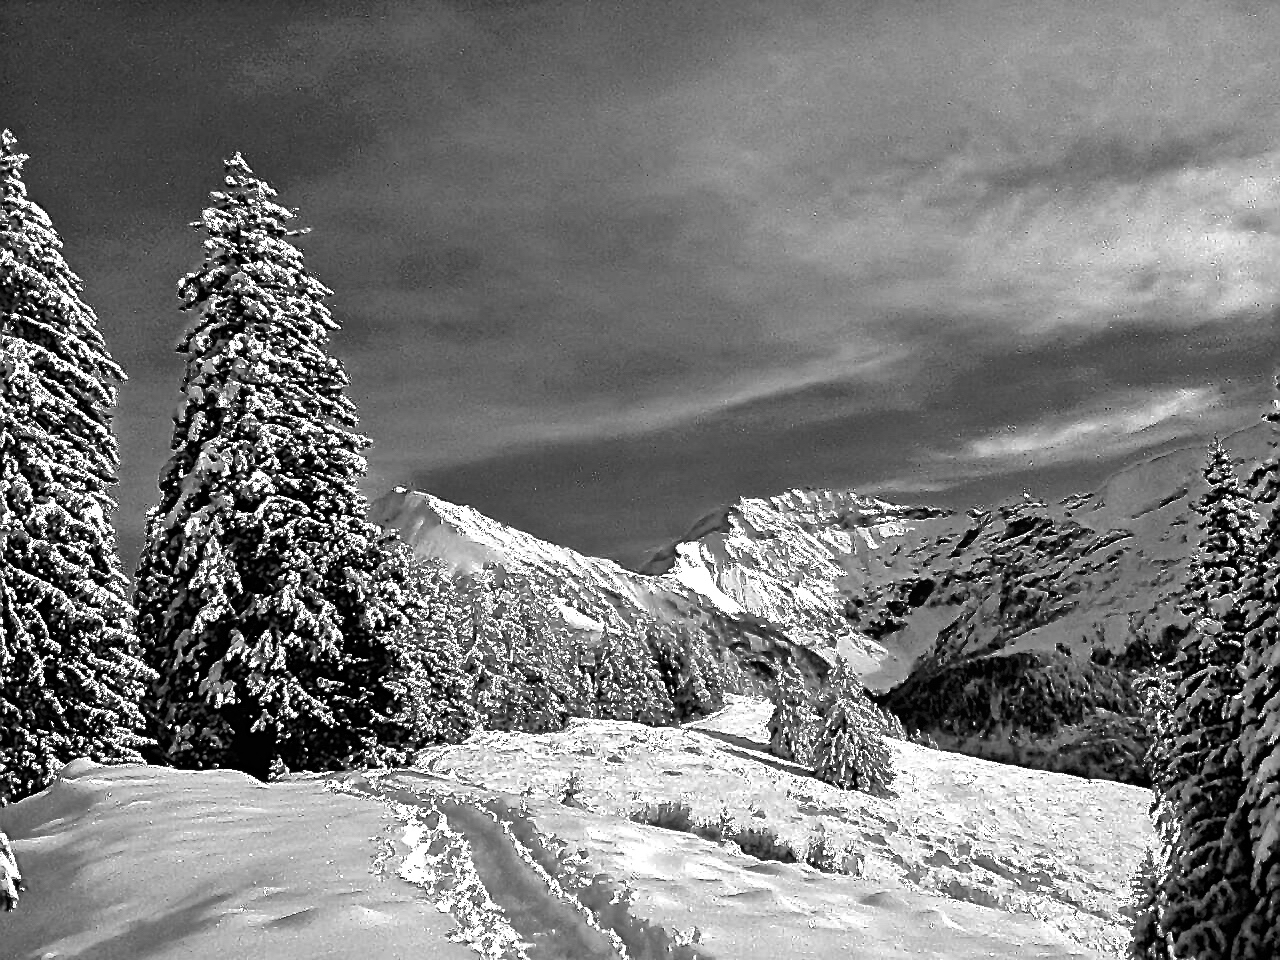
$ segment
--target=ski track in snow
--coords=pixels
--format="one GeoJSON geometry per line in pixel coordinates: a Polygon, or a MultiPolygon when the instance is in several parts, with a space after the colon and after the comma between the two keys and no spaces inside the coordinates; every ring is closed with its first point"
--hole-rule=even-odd
{"type": "MultiPolygon", "coordinates": [[[[883,922],[846,912],[849,899],[873,891],[940,904],[954,921],[971,926],[985,910],[1011,930],[1021,923],[1041,924],[1065,940],[1066,955],[1119,956],[1127,940],[1128,879],[1149,839],[1148,790],[1017,768],[895,742],[899,774],[893,799],[835,790],[810,778],[805,770],[764,753],[767,703],[735,697],[723,713],[682,729],[652,729],[604,721],[577,721],[562,733],[536,736],[487,732],[462,745],[429,749],[420,759],[418,768],[510,795],[522,793],[552,801],[535,809],[537,824],[560,838],[583,843],[596,867],[640,889],[648,917],[664,924],[690,907],[690,890],[703,892],[704,906],[755,901],[776,906],[780,923],[842,923],[842,932],[883,922]],[[820,823],[835,843],[850,846],[862,870],[861,878],[820,878],[808,867],[760,862],[743,870],[732,865],[746,856],[697,838],[668,832],[661,840],[651,828],[621,820],[639,806],[664,800],[686,802],[700,820],[713,820],[723,808],[741,825],[768,825],[799,850],[820,823]],[[571,771],[579,771],[585,806],[614,822],[597,826],[552,800],[571,771]],[[833,899],[829,910],[814,896],[828,885],[833,899]]],[[[727,955],[712,929],[704,942],[714,956],[727,955]]]]}
{"type": "Polygon", "coordinates": [[[440,912],[449,914],[458,926],[449,939],[467,944],[486,960],[611,960],[662,958],[677,960],[711,960],[709,954],[695,952],[690,934],[674,934],[628,914],[626,891],[592,872],[581,873],[582,859],[564,855],[563,845],[540,835],[523,812],[494,797],[458,790],[458,784],[408,771],[353,774],[330,782],[334,791],[381,800],[405,826],[401,841],[409,850],[398,871],[400,878],[422,889],[440,912]]]}

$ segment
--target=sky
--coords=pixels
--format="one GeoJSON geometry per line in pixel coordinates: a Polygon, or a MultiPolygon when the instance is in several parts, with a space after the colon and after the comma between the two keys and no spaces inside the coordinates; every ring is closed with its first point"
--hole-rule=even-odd
{"type": "Polygon", "coordinates": [[[894,499],[964,507],[1031,490],[1050,497],[1088,488],[1125,460],[1255,423],[1272,401],[1280,294],[1280,4],[1173,0],[773,0],[293,2],[6,2],[0,5],[0,123],[18,135],[31,197],[48,209],[115,357],[129,373],[115,420],[122,444],[119,537],[130,568],[167,450],[181,375],[177,282],[202,256],[194,221],[221,180],[221,160],[238,150],[313,232],[297,241],[343,327],[331,347],[346,365],[371,449],[366,492],[373,498],[402,483],[579,549],[636,565],[720,503],[805,486],[852,488],[894,499]]]}

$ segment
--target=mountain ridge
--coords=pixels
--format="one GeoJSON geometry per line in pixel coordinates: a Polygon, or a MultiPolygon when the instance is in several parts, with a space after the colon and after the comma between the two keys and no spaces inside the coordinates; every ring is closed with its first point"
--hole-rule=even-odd
{"type": "MultiPolygon", "coordinates": [[[[570,625],[587,631],[644,617],[702,624],[752,664],[767,685],[779,657],[790,652],[818,685],[836,660],[847,661],[882,703],[945,746],[982,757],[1140,782],[1144,731],[1138,722],[1131,680],[1175,645],[1188,626],[1176,603],[1195,540],[1193,501],[1202,491],[1203,449],[1189,445],[1125,465],[1092,490],[1050,504],[1030,496],[967,510],[898,504],[851,490],[797,488],[767,497],[745,497],[712,511],[636,570],[538,539],[467,508],[400,487],[375,503],[374,520],[399,531],[418,556],[440,559],[461,576],[490,564],[536,579],[570,625]]],[[[1271,427],[1261,422],[1223,438],[1239,464],[1258,461],[1270,450],[1271,427]]]]}

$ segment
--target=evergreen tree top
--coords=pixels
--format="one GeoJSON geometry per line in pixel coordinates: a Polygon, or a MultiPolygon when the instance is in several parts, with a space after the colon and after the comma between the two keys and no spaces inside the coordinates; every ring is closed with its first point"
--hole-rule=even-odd
{"type": "Polygon", "coordinates": [[[283,224],[297,218],[297,212],[274,201],[278,194],[268,183],[256,175],[241,153],[236,153],[224,161],[226,191],[211,191],[212,206],[204,211],[202,219],[193,223],[194,227],[207,229],[212,236],[241,237],[246,230],[258,230],[272,237],[300,236],[310,232],[308,228],[288,229],[283,224]]]}
{"type": "Polygon", "coordinates": [[[51,420],[71,423],[80,451],[72,456],[77,470],[97,474],[105,481],[113,477],[117,462],[117,443],[109,425],[110,411],[117,401],[116,386],[128,378],[110,355],[93,310],[81,299],[82,283],[63,258],[62,242],[46,211],[30,199],[21,175],[27,157],[17,150],[17,138],[7,129],[0,133],[0,334],[7,352],[25,358],[52,388],[44,408],[51,420]]]}
{"type": "Polygon", "coordinates": [[[16,136],[7,128],[0,132],[0,319],[10,332],[37,343],[96,377],[104,392],[103,399],[108,407],[115,404],[114,384],[126,381],[125,372],[111,359],[93,311],[81,298],[83,283],[66,262],[61,252],[63,244],[45,209],[30,199],[21,173],[28,156],[18,151],[16,136]],[[21,312],[24,329],[14,329],[13,319],[21,312]],[[45,318],[56,316],[55,331],[45,318]]]}
{"type": "Polygon", "coordinates": [[[1232,459],[1218,436],[1214,435],[1208,446],[1208,454],[1203,474],[1212,489],[1223,489],[1244,496],[1244,488],[1235,470],[1232,459]]]}
{"type": "MultiPolygon", "coordinates": [[[[282,333],[287,327],[295,332],[290,347],[324,347],[329,333],[340,327],[322,301],[333,292],[312,276],[306,268],[302,253],[288,239],[308,233],[308,228],[288,228],[287,222],[296,218],[297,212],[274,201],[276,190],[255,174],[240,152],[224,161],[226,189],[210,192],[211,203],[191,226],[206,233],[204,262],[200,268],[184,276],[177,287],[185,309],[220,315],[218,326],[229,324],[242,333],[256,336],[266,332],[266,323],[282,333]],[[230,311],[223,309],[229,300],[237,303],[230,311]]],[[[190,337],[201,330],[199,323],[179,352],[202,352],[203,344],[190,344],[190,337]]],[[[345,376],[333,369],[345,388],[345,376]]]]}
{"type": "MultiPolygon", "coordinates": [[[[1201,526],[1209,533],[1218,532],[1229,537],[1238,545],[1247,545],[1256,539],[1255,531],[1260,519],[1227,451],[1216,436],[1209,445],[1207,458],[1202,473],[1208,489],[1193,505],[1193,509],[1202,517],[1201,526]]],[[[1209,547],[1222,549],[1226,544],[1210,542],[1209,547]]]]}
{"type": "Polygon", "coordinates": [[[7,193],[12,183],[14,191],[25,197],[25,187],[22,182],[21,175],[23,164],[29,159],[28,155],[18,152],[16,136],[6,127],[0,134],[0,175],[3,179],[4,188],[7,193]]]}

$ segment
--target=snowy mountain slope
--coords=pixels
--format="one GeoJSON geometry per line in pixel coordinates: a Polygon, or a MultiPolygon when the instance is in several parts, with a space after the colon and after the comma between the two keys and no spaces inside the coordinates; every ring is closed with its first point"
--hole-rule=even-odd
{"type": "Polygon", "coordinates": [[[372,504],[371,519],[382,526],[396,529],[418,557],[443,559],[456,574],[476,573],[487,564],[557,584],[562,602],[589,617],[609,616],[610,610],[639,610],[655,617],[707,603],[677,582],[655,582],[637,575],[608,560],[586,556],[495,521],[471,507],[454,504],[431,495],[399,487],[372,504]]]}
{"type": "Polygon", "coordinates": [[[794,490],[768,498],[745,498],[699,521],[685,539],[659,552],[642,570],[653,575],[682,572],[685,579],[715,585],[744,610],[818,647],[835,644],[865,678],[882,669],[882,664],[897,659],[901,652],[873,643],[862,633],[851,629],[848,604],[872,586],[908,572],[904,551],[933,534],[953,528],[956,522],[951,512],[936,508],[900,506],[849,491],[794,490]]]}
{"type": "MultiPolygon", "coordinates": [[[[954,617],[938,612],[936,572],[951,571],[953,580],[963,580],[1001,544],[1028,531],[1002,531],[995,511],[976,508],[963,513],[928,507],[904,507],[850,492],[795,489],[775,497],[742,499],[697,523],[683,539],[659,552],[643,569],[652,575],[697,565],[697,580],[715,585],[744,609],[785,629],[846,618],[871,632],[883,647],[876,664],[864,671],[864,681],[883,690],[905,678],[919,655],[933,646],[940,629],[954,617]],[[888,631],[876,618],[895,615],[889,603],[907,612],[903,623],[888,631]]],[[[1195,539],[1191,502],[1204,491],[1200,473],[1206,450],[1196,445],[1124,467],[1093,493],[1070,497],[1041,511],[1054,528],[1044,540],[1030,542],[1025,562],[1038,568],[1071,557],[1062,574],[1076,583],[1067,593],[1086,592],[1089,602],[1077,602],[1050,623],[1030,625],[1019,647],[1047,649],[1102,634],[1115,649],[1123,646],[1172,590],[1195,539]],[[1103,573],[1090,569],[1090,560],[1107,568],[1103,573]]],[[[1245,473],[1269,450],[1270,427],[1260,423],[1225,439],[1245,473]]]]}
{"type": "Polygon", "coordinates": [[[894,797],[839,792],[764,754],[765,703],[736,697],[724,712],[686,729],[655,729],[608,721],[582,721],[555,735],[481,733],[462,745],[424,751],[413,769],[296,777],[265,786],[228,771],[195,773],[140,766],[105,768],[77,760],[48,791],[0,811],[0,827],[11,834],[32,883],[17,912],[0,919],[0,955],[16,958],[255,958],[527,957],[617,960],[621,942],[630,957],[735,960],[766,958],[1091,958],[1115,956],[1124,936],[1126,879],[1149,839],[1145,790],[998,765],[895,743],[900,774],[894,797]],[[698,816],[724,814],[802,845],[821,821],[832,841],[852,845],[851,874],[821,873],[804,864],[758,859],[736,845],[632,821],[631,814],[660,801],[685,802],[698,816]],[[562,803],[570,774],[577,774],[578,796],[562,803]]]}
{"type": "MultiPolygon", "coordinates": [[[[794,490],[771,497],[742,499],[708,516],[637,572],[530,536],[465,507],[399,488],[374,504],[374,520],[398,530],[420,556],[441,558],[460,574],[491,564],[534,579],[572,627],[589,632],[611,622],[648,617],[706,625],[727,646],[747,652],[764,674],[779,648],[798,650],[811,675],[821,677],[836,655],[848,661],[909,727],[929,731],[942,745],[984,757],[1142,783],[1143,731],[1135,722],[1130,678],[1187,628],[1176,604],[1196,535],[1192,504],[1202,491],[1203,449],[1193,445],[1119,470],[1095,491],[1048,505],[1029,497],[989,509],[954,512],[926,506],[903,506],[848,491],[794,490]]],[[[1225,439],[1246,473],[1270,449],[1270,427],[1261,423],[1225,439]]]]}
{"type": "MultiPolygon", "coordinates": [[[[698,523],[683,540],[660,552],[645,569],[653,574],[697,562],[699,580],[716,585],[749,613],[768,619],[784,631],[808,634],[826,628],[840,636],[866,638],[840,646],[870,688],[889,694],[887,702],[912,727],[927,729],[945,745],[981,756],[1139,781],[1140,731],[1124,718],[1134,710],[1128,677],[1187,627],[1176,605],[1196,536],[1192,503],[1203,491],[1204,449],[1196,445],[1125,467],[1091,494],[1076,495],[1051,506],[1030,499],[959,513],[896,506],[852,493],[808,490],[739,501],[698,523]]],[[[1270,426],[1261,423],[1225,439],[1245,474],[1270,449],[1270,426]]]]}
{"type": "MultiPolygon", "coordinates": [[[[741,605],[703,575],[704,568],[694,563],[678,566],[666,575],[653,576],[630,571],[609,560],[587,556],[495,521],[472,508],[451,503],[428,494],[399,487],[371,504],[373,522],[397,531],[418,557],[442,560],[455,575],[470,575],[489,565],[532,580],[570,628],[596,634],[606,625],[652,618],[663,621],[703,625],[725,646],[738,649],[745,662],[769,661],[778,647],[792,648],[791,639],[754,615],[745,615],[741,605]]],[[[825,675],[827,662],[811,650],[815,637],[796,633],[796,651],[811,674],[825,675]]]]}

